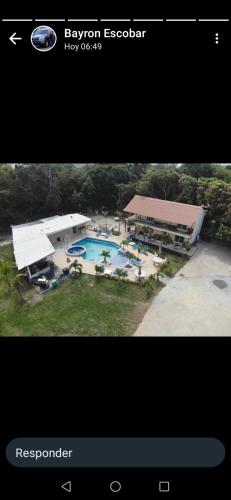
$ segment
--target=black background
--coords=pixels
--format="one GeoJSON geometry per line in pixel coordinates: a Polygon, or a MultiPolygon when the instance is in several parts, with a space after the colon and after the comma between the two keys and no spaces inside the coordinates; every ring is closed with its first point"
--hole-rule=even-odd
{"type": "MultiPolygon", "coordinates": [[[[14,32],[7,23],[1,23],[2,70],[1,83],[1,119],[3,126],[1,134],[1,162],[98,162],[150,161],[155,162],[230,162],[229,127],[224,121],[230,114],[229,94],[230,28],[221,26],[223,44],[216,48],[211,42],[217,27],[211,25],[181,26],[176,34],[176,26],[164,25],[164,32],[159,33],[157,28],[145,50],[139,43],[108,46],[104,53],[86,57],[64,56],[62,51],[39,55],[27,45],[15,47],[8,42],[7,31],[14,32]],[[42,133],[44,121],[47,125],[46,133],[42,133]]],[[[227,498],[227,493],[230,438],[229,387],[230,339],[156,338],[100,339],[61,338],[49,339],[0,339],[1,389],[1,457],[4,498],[9,498],[14,487],[28,495],[50,491],[50,499],[60,495],[59,483],[70,478],[55,472],[42,474],[14,470],[5,463],[4,452],[6,443],[15,436],[34,435],[116,435],[150,435],[215,436],[223,440],[227,448],[227,463],[214,471],[187,477],[186,473],[177,478],[178,497],[206,495],[205,487],[216,492],[220,498],[227,498]]],[[[111,12],[93,11],[60,13],[57,9],[49,14],[38,8],[36,12],[5,12],[2,17],[163,17],[230,17],[228,12],[205,12],[160,11],[126,12],[114,8],[111,12]]],[[[114,479],[109,473],[81,476],[75,472],[71,473],[72,480],[85,481],[100,494],[107,480],[114,479]]],[[[153,474],[135,475],[144,492],[145,484],[152,492],[153,474]]],[[[133,497],[140,492],[133,478],[129,485],[129,491],[133,490],[133,497]]]]}

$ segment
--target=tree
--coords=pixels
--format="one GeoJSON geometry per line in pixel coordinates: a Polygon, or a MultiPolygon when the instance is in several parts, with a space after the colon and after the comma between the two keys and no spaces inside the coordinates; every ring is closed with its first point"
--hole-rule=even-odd
{"type": "Polygon", "coordinates": [[[138,260],[140,257],[140,253],[145,254],[146,252],[146,256],[147,255],[144,245],[140,244],[139,243],[137,248],[138,254],[138,260]]]}
{"type": "Polygon", "coordinates": [[[130,170],[133,176],[137,178],[141,178],[144,174],[150,167],[150,163],[129,163],[127,164],[126,164],[130,170]]]}
{"type": "Polygon", "coordinates": [[[77,192],[76,190],[72,193],[71,200],[71,204],[73,208],[73,210],[79,212],[77,211],[82,211],[82,210],[84,206],[85,200],[84,194],[81,192],[77,192]]]}
{"type": "MultiPolygon", "coordinates": [[[[206,205],[206,215],[202,228],[202,234],[206,234],[213,238],[228,237],[220,225],[229,227],[231,223],[231,171],[230,166],[211,164],[184,164],[182,166],[171,164],[124,164],[91,164],[80,167],[72,164],[20,164],[14,169],[6,165],[0,165],[0,226],[5,230],[9,229],[10,224],[18,224],[58,214],[64,214],[74,212],[88,212],[92,210],[101,210],[104,206],[106,211],[113,213],[117,210],[120,218],[119,225],[121,224],[123,210],[125,206],[135,193],[167,200],[200,205],[206,205]]],[[[144,241],[147,234],[144,230],[144,241]]]]}
{"type": "Polygon", "coordinates": [[[131,266],[131,259],[134,259],[135,255],[134,257],[134,254],[129,251],[127,251],[126,256],[128,257],[129,261],[129,266],[131,266]]]}
{"type": "Polygon", "coordinates": [[[14,287],[18,292],[20,296],[21,302],[24,302],[23,291],[23,280],[26,276],[23,274],[17,273],[16,270],[15,265],[10,261],[6,260],[2,260],[0,263],[0,277],[5,281],[7,286],[8,292],[11,292],[14,287]]]}
{"type": "Polygon", "coordinates": [[[138,259],[140,259],[140,255],[142,247],[139,243],[138,245],[137,250],[138,255],[138,259]]]}
{"type": "Polygon", "coordinates": [[[225,226],[229,228],[231,224],[231,185],[223,181],[214,179],[199,179],[198,183],[197,198],[198,203],[206,205],[206,216],[202,228],[202,235],[207,239],[217,238],[226,241],[229,236],[225,226]]]}
{"type": "Polygon", "coordinates": [[[228,183],[231,183],[231,171],[230,171],[228,166],[218,165],[214,165],[213,170],[213,176],[218,179],[220,179],[228,183]]]}
{"type": "Polygon", "coordinates": [[[127,273],[123,270],[119,268],[118,267],[115,271],[115,275],[118,276],[119,280],[119,282],[121,282],[121,278],[126,277],[127,277],[127,273]]]}
{"type": "MultiPolygon", "coordinates": [[[[115,164],[105,165],[99,164],[101,165],[95,165],[88,169],[88,174],[91,179],[94,186],[95,192],[94,196],[92,200],[92,204],[96,208],[104,207],[109,210],[114,211],[118,206],[116,205],[115,198],[117,201],[118,195],[118,184],[126,184],[132,181],[132,175],[129,169],[126,165],[115,164]]],[[[123,207],[120,206],[120,199],[118,199],[119,208],[119,212],[123,207]]]]}
{"type": "Polygon", "coordinates": [[[129,245],[128,239],[127,241],[126,239],[121,242],[123,249],[124,251],[124,247],[129,245]]]}
{"type": "Polygon", "coordinates": [[[77,261],[77,259],[75,259],[71,264],[69,267],[74,269],[74,277],[77,278],[77,275],[82,273],[82,264],[77,261]]]}
{"type": "Polygon", "coordinates": [[[163,199],[168,200],[176,199],[180,190],[178,185],[180,177],[179,173],[175,170],[171,169],[164,169],[159,171],[148,171],[146,175],[136,184],[136,189],[139,194],[146,196],[154,197],[163,199]]]}
{"type": "Polygon", "coordinates": [[[220,240],[230,242],[231,240],[231,228],[223,224],[220,224],[216,233],[216,238],[220,240]]]}
{"type": "Polygon", "coordinates": [[[83,183],[81,187],[81,194],[83,195],[84,205],[86,207],[87,207],[92,205],[92,200],[94,200],[95,192],[95,187],[91,178],[88,174],[85,178],[83,183]]]}
{"type": "Polygon", "coordinates": [[[106,263],[107,263],[107,258],[110,258],[111,256],[110,252],[106,250],[103,250],[100,255],[103,256],[103,262],[106,263]]]}
{"type": "Polygon", "coordinates": [[[133,197],[135,194],[135,182],[131,182],[127,184],[116,184],[117,192],[114,196],[117,211],[122,213],[124,208],[133,197]]]}
{"type": "Polygon", "coordinates": [[[102,267],[104,266],[96,264],[95,267],[95,269],[96,275],[102,273],[103,273],[104,268],[102,267]]]}
{"type": "Polygon", "coordinates": [[[146,288],[146,293],[148,299],[152,294],[154,287],[154,275],[152,274],[150,275],[149,275],[147,279],[145,284],[146,288]]]}
{"type": "Polygon", "coordinates": [[[213,177],[214,168],[212,164],[204,164],[195,163],[191,164],[184,164],[180,167],[179,171],[186,174],[186,175],[198,178],[203,177],[213,177]]]}
{"type": "Polygon", "coordinates": [[[197,193],[198,181],[194,177],[187,175],[182,175],[179,180],[179,187],[180,193],[177,199],[178,202],[180,202],[192,204],[196,204],[197,193]]]}

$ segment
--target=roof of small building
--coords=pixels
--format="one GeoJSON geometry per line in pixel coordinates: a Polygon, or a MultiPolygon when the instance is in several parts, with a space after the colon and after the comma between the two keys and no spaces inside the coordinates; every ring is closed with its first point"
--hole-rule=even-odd
{"type": "Polygon", "coordinates": [[[18,225],[12,225],[13,244],[16,263],[18,270],[30,265],[53,254],[55,250],[48,237],[49,235],[89,222],[90,219],[80,214],[69,214],[62,216],[57,215],[53,217],[42,219],[36,221],[18,225]]]}
{"type": "Polygon", "coordinates": [[[127,212],[143,216],[154,218],[162,221],[185,225],[191,227],[194,223],[202,209],[201,206],[187,204],[148,197],[137,195],[136,194],[133,198],[124,209],[125,212],[127,212]]]}

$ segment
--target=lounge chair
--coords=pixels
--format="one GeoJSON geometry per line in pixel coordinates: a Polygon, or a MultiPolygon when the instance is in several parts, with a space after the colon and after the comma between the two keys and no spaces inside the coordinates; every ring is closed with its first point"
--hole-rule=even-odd
{"type": "Polygon", "coordinates": [[[97,237],[100,237],[102,235],[102,231],[100,228],[97,233],[97,237]]]}
{"type": "Polygon", "coordinates": [[[108,238],[111,234],[110,230],[108,228],[106,231],[105,237],[108,238]]]}
{"type": "Polygon", "coordinates": [[[131,264],[137,266],[137,267],[143,263],[143,260],[139,259],[140,260],[136,259],[131,259],[131,264]]]}

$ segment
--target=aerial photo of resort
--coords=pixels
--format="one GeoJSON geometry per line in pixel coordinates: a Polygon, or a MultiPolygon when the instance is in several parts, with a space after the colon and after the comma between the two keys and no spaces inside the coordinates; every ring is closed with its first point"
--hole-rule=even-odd
{"type": "Polygon", "coordinates": [[[117,337],[231,336],[231,164],[157,164],[153,163],[89,164],[45,164],[0,164],[0,336],[19,337],[34,336],[117,337]]]}

